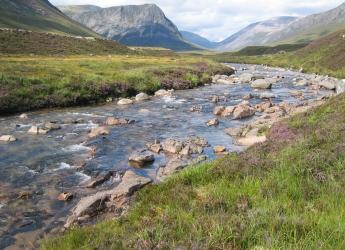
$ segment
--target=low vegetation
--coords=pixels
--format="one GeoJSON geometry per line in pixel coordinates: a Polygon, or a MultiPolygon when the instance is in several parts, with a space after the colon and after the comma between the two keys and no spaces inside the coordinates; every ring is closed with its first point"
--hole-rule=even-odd
{"type": "Polygon", "coordinates": [[[307,46],[294,52],[286,53],[270,54],[250,56],[239,53],[225,53],[208,56],[216,61],[223,62],[242,63],[263,64],[288,68],[300,69],[302,68],[305,72],[312,73],[317,73],[325,75],[329,75],[340,78],[345,78],[345,37],[344,39],[345,31],[342,30],[314,41],[307,46]]]}
{"type": "Polygon", "coordinates": [[[0,57],[0,114],[4,114],[50,107],[63,107],[103,102],[110,98],[129,97],[141,92],[151,94],[161,88],[183,89],[196,87],[210,81],[211,76],[218,73],[225,74],[231,73],[230,69],[215,62],[197,57],[175,55],[171,56],[148,56],[135,54],[130,56],[122,55],[92,56],[70,56],[66,57],[38,56],[6,56],[0,57]]]}
{"type": "Polygon", "coordinates": [[[24,55],[32,54],[37,55],[53,55],[57,56],[68,55],[88,55],[93,54],[97,55],[120,54],[134,54],[135,52],[127,47],[114,41],[96,38],[87,38],[67,36],[45,33],[27,31],[11,30],[2,29],[4,30],[0,30],[0,54],[7,55],[19,54],[24,55]]]}
{"type": "Polygon", "coordinates": [[[105,221],[93,226],[73,229],[57,238],[44,241],[41,249],[173,249],[177,248],[188,249],[344,249],[345,245],[344,235],[345,231],[345,194],[343,190],[345,183],[344,125],[345,121],[345,95],[333,98],[325,105],[274,125],[268,133],[268,141],[239,154],[234,153],[222,159],[199,166],[190,168],[171,178],[165,183],[148,187],[137,194],[136,200],[128,214],[117,220],[105,221]],[[333,125],[329,127],[329,120],[333,125]]]}

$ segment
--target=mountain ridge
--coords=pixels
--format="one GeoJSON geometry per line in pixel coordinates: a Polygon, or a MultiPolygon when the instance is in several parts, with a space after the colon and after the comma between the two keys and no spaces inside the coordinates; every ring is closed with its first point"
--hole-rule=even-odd
{"type": "MultiPolygon", "coordinates": [[[[84,12],[79,14],[75,13],[66,12],[70,17],[88,27],[98,33],[106,37],[130,46],[138,46],[161,47],[177,50],[194,50],[197,48],[185,41],[175,24],[167,18],[162,10],[156,4],[144,4],[142,5],[135,5],[115,6],[106,8],[102,8],[98,10],[84,12]]],[[[67,7],[60,7],[63,12],[67,7]]]]}
{"type": "Polygon", "coordinates": [[[67,35],[84,36],[101,37],[99,35],[68,17],[64,14],[47,0],[0,0],[0,28],[6,28],[30,30],[38,32],[47,32],[67,35]]]}

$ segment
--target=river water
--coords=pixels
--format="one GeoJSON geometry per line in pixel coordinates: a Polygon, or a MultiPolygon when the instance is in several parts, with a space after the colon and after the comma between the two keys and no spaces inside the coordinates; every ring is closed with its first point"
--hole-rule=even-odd
{"type": "MultiPolygon", "coordinates": [[[[229,151],[241,151],[241,147],[235,145],[231,137],[224,133],[225,128],[241,126],[249,120],[236,121],[229,118],[220,118],[220,125],[216,127],[206,127],[207,121],[215,117],[212,113],[215,104],[209,100],[215,95],[222,96],[220,105],[230,106],[242,102],[242,97],[250,92],[257,96],[262,92],[269,92],[276,95],[272,102],[278,103],[283,101],[292,103],[301,102],[290,94],[290,90],[302,90],[307,100],[316,99],[330,92],[324,91],[315,92],[304,87],[295,87],[293,83],[295,78],[307,78],[304,74],[259,66],[233,65],[237,68],[250,68],[245,71],[238,71],[237,75],[246,72],[272,77],[277,76],[285,76],[282,80],[273,86],[271,91],[254,91],[248,84],[228,85],[213,85],[191,90],[176,91],[172,97],[154,98],[152,100],[128,106],[119,106],[114,103],[101,106],[96,106],[48,110],[28,113],[29,119],[21,120],[16,116],[0,117],[0,135],[9,134],[14,135],[18,140],[13,143],[0,143],[0,249],[7,248],[34,248],[37,241],[45,233],[62,225],[68,215],[70,210],[82,196],[117,183],[119,179],[115,177],[96,190],[85,189],[85,182],[99,174],[107,171],[132,169],[155,180],[157,170],[166,160],[164,155],[157,155],[154,163],[142,169],[132,168],[128,162],[128,157],[133,151],[144,148],[146,143],[173,137],[179,139],[183,139],[191,135],[197,135],[207,139],[210,145],[205,152],[209,159],[215,158],[211,147],[218,145],[226,146],[229,151]],[[110,116],[136,120],[134,124],[110,128],[111,134],[105,137],[89,140],[86,135],[90,129],[103,122],[110,116]],[[26,133],[32,125],[39,125],[46,121],[55,121],[62,125],[62,130],[51,131],[48,135],[33,136],[26,133]],[[59,194],[66,191],[75,193],[75,198],[70,202],[63,202],[56,200],[59,194]],[[203,107],[203,112],[190,112],[190,108],[198,104],[203,107]],[[71,120],[79,122],[72,125],[71,120]]],[[[249,101],[255,104],[262,102],[258,97],[249,101]]]]}

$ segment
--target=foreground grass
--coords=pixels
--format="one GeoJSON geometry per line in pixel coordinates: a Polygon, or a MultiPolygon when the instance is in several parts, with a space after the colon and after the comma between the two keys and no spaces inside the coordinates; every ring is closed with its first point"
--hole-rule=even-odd
{"type": "Polygon", "coordinates": [[[173,55],[153,56],[133,55],[129,56],[121,55],[111,55],[107,56],[71,56],[65,57],[31,56],[0,56],[0,114],[4,114],[49,107],[62,107],[102,102],[108,98],[132,96],[139,92],[145,92],[150,94],[161,88],[187,89],[195,87],[210,81],[210,77],[214,74],[219,73],[229,74],[229,68],[209,60],[198,57],[173,55]]]}
{"type": "Polygon", "coordinates": [[[94,226],[73,229],[56,238],[45,240],[42,244],[42,249],[218,249],[345,249],[345,153],[345,95],[334,98],[325,105],[275,125],[268,133],[268,142],[252,148],[241,154],[233,154],[217,161],[191,168],[171,178],[165,183],[148,187],[138,193],[135,202],[127,215],[117,220],[101,222],[94,226]]]}

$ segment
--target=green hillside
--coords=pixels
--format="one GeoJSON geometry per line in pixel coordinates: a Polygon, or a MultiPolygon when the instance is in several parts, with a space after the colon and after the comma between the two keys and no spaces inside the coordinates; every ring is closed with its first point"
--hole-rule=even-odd
{"type": "Polygon", "coordinates": [[[211,55],[207,56],[219,62],[240,63],[265,64],[269,65],[289,68],[302,69],[306,72],[323,74],[325,75],[329,75],[340,78],[345,78],[345,30],[343,29],[314,41],[307,46],[294,52],[279,54],[270,54],[249,56],[239,53],[224,53],[211,55]]]}
{"type": "Polygon", "coordinates": [[[27,54],[44,55],[87,55],[92,54],[96,55],[115,54],[133,54],[135,52],[127,47],[115,41],[96,38],[80,38],[55,34],[27,31],[5,30],[0,30],[0,54],[19,54],[23,55],[27,54]]]}
{"type": "Polygon", "coordinates": [[[65,15],[46,0],[0,0],[0,28],[22,29],[43,32],[49,32],[61,34],[65,34],[79,36],[86,36],[99,37],[99,35],[89,29],[74,21],[65,15]]]}

